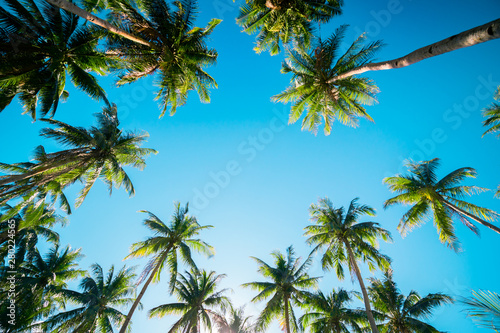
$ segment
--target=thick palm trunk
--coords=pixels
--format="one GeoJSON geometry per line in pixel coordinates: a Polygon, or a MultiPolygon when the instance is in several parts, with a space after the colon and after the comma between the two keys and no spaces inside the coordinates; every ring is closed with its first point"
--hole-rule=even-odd
{"type": "Polygon", "coordinates": [[[70,2],[66,0],[45,0],[49,3],[57,7],[65,10],[78,16],[111,32],[121,36],[125,38],[140,44],[152,47],[155,47],[155,44],[149,42],[141,38],[135,36],[125,31],[114,26],[108,22],[82,9],[70,2]]]}
{"type": "Polygon", "coordinates": [[[286,333],[290,333],[290,324],[289,307],[289,301],[288,297],[285,297],[284,302],[285,302],[284,306],[285,316],[285,325],[286,333]]]}
{"type": "Polygon", "coordinates": [[[372,332],[373,333],[379,333],[378,329],[375,322],[371,309],[369,298],[358,266],[355,260],[354,255],[351,248],[349,243],[345,241],[345,246],[346,246],[351,264],[354,270],[360,286],[362,293],[368,319],[372,332]]]}
{"type": "Polygon", "coordinates": [[[329,83],[369,71],[373,71],[393,69],[405,67],[426,59],[462,48],[471,46],[495,39],[500,38],[500,18],[478,27],[476,27],[414,51],[402,57],[387,61],[375,63],[371,63],[344,73],[333,78],[329,83]]]}
{"type": "Polygon", "coordinates": [[[160,257],[155,267],[151,272],[142,289],[138,296],[134,302],[119,332],[120,333],[125,333],[128,326],[130,322],[132,316],[146,291],[154,276],[170,251],[169,247],[164,254],[160,257]]]}
{"type": "Polygon", "coordinates": [[[488,222],[483,220],[472,214],[460,208],[445,200],[442,202],[451,209],[456,212],[482,225],[487,227],[492,230],[500,234],[500,228],[488,222]]]}

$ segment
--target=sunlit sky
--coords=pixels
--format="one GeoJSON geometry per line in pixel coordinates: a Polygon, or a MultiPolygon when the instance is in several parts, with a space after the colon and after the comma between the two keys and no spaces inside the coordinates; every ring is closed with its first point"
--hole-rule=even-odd
{"type": "MultiPolygon", "coordinates": [[[[199,267],[227,275],[220,287],[234,290],[228,295],[236,306],[246,305],[247,314],[257,316],[264,304],[249,304],[256,292],[239,287],[243,283],[262,280],[252,256],[271,263],[270,253],[293,245],[298,255],[305,258],[311,250],[305,243],[303,228],[309,224],[308,207],[327,195],[336,206],[347,206],[354,197],[377,210],[374,220],[393,233],[394,243],[381,245],[381,251],[393,259],[394,278],[404,295],[413,289],[422,294],[444,292],[454,297],[469,296],[471,288],[498,291],[500,237],[482,226],[480,238],[457,220],[456,227],[464,251],[457,254],[440,243],[431,221],[402,239],[396,227],[407,207],[396,207],[384,210],[381,204],[392,195],[382,182],[382,178],[404,171],[403,161],[409,158],[416,160],[441,159],[440,176],[460,167],[474,167],[479,177],[466,183],[495,189],[500,181],[499,140],[492,135],[481,138],[483,132],[481,110],[492,102],[494,89],[500,84],[500,42],[496,40],[429,59],[403,69],[366,73],[379,85],[378,104],[366,108],[376,122],[361,121],[357,129],[336,123],[330,136],[301,131],[300,124],[287,125],[290,106],[271,102],[269,98],[288,87],[290,76],[279,73],[284,55],[257,54],[252,50],[255,38],[242,32],[235,20],[241,0],[202,0],[196,25],[203,26],[213,17],[224,19],[212,36],[210,43],[219,53],[218,64],[207,71],[218,81],[219,88],[212,91],[210,104],[201,104],[194,92],[173,117],[166,116],[160,119],[151,78],[116,89],[113,77],[100,78],[111,100],[117,104],[122,128],[148,132],[150,137],[145,147],[155,148],[159,153],[149,158],[145,170],[127,169],[136,189],[136,195],[130,199],[124,189],[115,190],[110,197],[104,183],[96,183],[81,207],[73,210],[68,227],[60,228],[61,244],[81,249],[86,256],[79,262],[84,269],[97,262],[107,270],[110,266],[137,265],[137,274],[144,266],[147,259],[122,261],[132,243],[145,239],[149,235],[142,222],[145,217],[139,210],[150,210],[167,223],[172,213],[174,201],[189,202],[193,213],[202,225],[214,225],[213,229],[202,232],[201,237],[216,248],[216,255],[209,259],[195,256],[199,267]]],[[[341,24],[349,24],[346,46],[365,30],[369,40],[382,39],[386,45],[378,54],[377,60],[392,59],[439,40],[498,18],[500,3],[496,0],[433,1],[429,0],[346,1],[343,14],[320,28],[323,39],[341,24]]],[[[16,101],[0,114],[1,162],[11,163],[29,160],[36,145],[43,144],[50,153],[59,147],[37,135],[45,125],[21,114],[21,105],[16,101]]],[[[178,317],[147,320],[147,309],[176,300],[167,291],[168,275],[165,271],[159,284],[150,286],[143,300],[144,310],[134,313],[133,332],[166,332],[178,317]]],[[[70,97],[57,111],[55,118],[73,125],[89,127],[102,106],[81,92],[69,87],[70,97]]],[[[442,332],[487,332],[476,327],[458,305],[440,307],[428,321],[442,332]]],[[[349,290],[359,290],[359,285],[348,278],[340,283],[333,272],[323,272],[316,259],[308,273],[321,277],[320,288],[326,293],[339,286],[349,290]]],[[[500,211],[500,202],[491,191],[472,197],[471,202],[500,211]]],[[[75,185],[66,192],[73,200],[81,186],[75,185]]],[[[365,278],[382,276],[380,272],[370,273],[364,266],[362,272],[365,278]]],[[[278,333],[280,328],[275,322],[267,332],[278,333]]]]}

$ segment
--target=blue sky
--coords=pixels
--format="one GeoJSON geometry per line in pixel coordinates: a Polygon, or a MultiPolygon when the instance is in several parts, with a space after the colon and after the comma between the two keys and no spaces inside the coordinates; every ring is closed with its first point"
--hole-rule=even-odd
{"type": "MultiPolygon", "coordinates": [[[[257,315],[263,304],[248,304],[255,292],[238,287],[243,283],[261,280],[250,255],[271,262],[270,252],[293,245],[300,256],[306,257],[310,250],[302,236],[304,227],[309,224],[308,207],[327,195],[336,206],[346,206],[355,196],[378,211],[375,220],[393,233],[393,244],[382,244],[381,251],[393,259],[394,278],[404,294],[413,289],[422,294],[444,292],[454,297],[467,296],[472,288],[498,291],[498,235],[482,227],[480,239],[458,221],[455,226],[464,251],[457,254],[440,243],[431,221],[402,239],[396,228],[407,207],[382,208],[383,201],[392,196],[381,179],[404,171],[403,161],[409,158],[416,160],[441,159],[440,176],[460,167],[474,167],[479,177],[466,183],[494,189],[500,181],[499,140],[492,136],[481,138],[483,132],[481,110],[492,102],[494,89],[500,84],[498,61],[500,43],[496,40],[429,59],[403,69],[366,73],[379,85],[378,104],[366,108],[376,122],[361,121],[358,129],[335,124],[331,136],[300,131],[300,124],[286,125],[290,105],[274,104],[269,98],[287,88],[291,77],[279,73],[283,56],[256,55],[253,49],[255,36],[245,35],[235,23],[239,1],[211,0],[201,2],[197,26],[204,26],[213,16],[224,20],[213,33],[210,45],[219,52],[218,65],[208,70],[218,82],[219,88],[213,91],[211,104],[201,104],[194,92],[173,117],[158,118],[160,113],[153,94],[152,80],[148,79],[116,89],[113,77],[101,78],[111,100],[118,104],[122,128],[148,132],[150,137],[146,145],[159,151],[158,155],[151,156],[144,171],[128,170],[136,189],[136,195],[130,199],[123,189],[115,190],[110,197],[103,183],[96,184],[81,207],[70,216],[70,225],[60,230],[62,244],[81,249],[86,256],[80,263],[84,269],[97,262],[107,269],[110,265],[137,265],[138,274],[147,260],[123,260],[132,243],[145,239],[149,234],[142,224],[144,217],[138,210],[149,210],[167,222],[173,213],[173,201],[188,202],[200,223],[215,226],[201,237],[215,247],[217,254],[211,259],[196,257],[200,267],[227,275],[221,285],[235,291],[229,295],[237,307],[246,303],[248,314],[257,315]]],[[[401,1],[345,2],[344,14],[320,29],[323,39],[342,23],[351,25],[345,40],[347,45],[365,30],[369,40],[382,39],[386,45],[377,56],[378,60],[392,59],[449,36],[496,19],[500,10],[500,2],[492,0],[460,1],[402,0],[401,1]]],[[[37,135],[44,123],[31,121],[28,115],[21,115],[21,106],[15,102],[0,114],[0,135],[5,143],[0,148],[2,162],[11,163],[28,160],[35,145],[43,144],[49,152],[58,147],[37,135]]],[[[143,300],[145,310],[133,315],[134,332],[165,332],[176,318],[146,320],[146,310],[175,300],[167,293],[168,275],[164,273],[161,284],[151,286],[143,300]]],[[[74,125],[89,126],[102,106],[70,87],[70,99],[59,107],[55,118],[74,125]]],[[[440,330],[451,332],[487,332],[474,326],[459,304],[438,309],[429,321],[440,330]]],[[[319,287],[326,292],[338,286],[357,291],[359,286],[348,279],[339,283],[334,273],[322,272],[316,260],[309,271],[312,276],[323,276],[319,287]]],[[[500,211],[500,202],[491,191],[471,198],[473,203],[500,211]]],[[[73,199],[80,188],[76,185],[67,191],[73,199]]],[[[364,278],[381,276],[363,268],[364,278]]],[[[268,332],[280,332],[276,323],[268,332]]]]}

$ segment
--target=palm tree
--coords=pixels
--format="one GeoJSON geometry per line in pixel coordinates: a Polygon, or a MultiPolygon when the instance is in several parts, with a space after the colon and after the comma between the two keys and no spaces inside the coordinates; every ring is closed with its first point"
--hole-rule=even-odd
{"type": "Polygon", "coordinates": [[[217,316],[213,316],[217,328],[219,333],[254,333],[258,332],[255,327],[255,325],[250,322],[250,317],[244,315],[244,307],[236,308],[230,307],[228,311],[228,315],[226,317],[221,315],[217,316]]]}
{"type": "Polygon", "coordinates": [[[337,119],[343,124],[355,127],[359,122],[359,118],[364,118],[373,121],[362,105],[373,103],[378,89],[371,79],[350,76],[343,79],[330,82],[332,78],[365,64],[370,60],[381,45],[379,41],[363,46],[363,37],[358,38],[343,55],[339,56],[339,49],[348,26],[341,26],[330,38],[324,41],[320,40],[308,51],[300,46],[287,52],[288,57],[283,64],[282,73],[293,73],[291,86],[281,93],[273,97],[273,101],[294,102],[290,112],[289,123],[295,123],[306,110],[302,123],[302,128],[315,132],[324,120],[324,131],[326,135],[330,134],[333,120],[337,119]]]}
{"type": "MultiPolygon", "coordinates": [[[[500,103],[493,103],[492,105],[486,108],[483,112],[483,116],[487,118],[483,123],[484,127],[491,126],[484,132],[483,136],[490,133],[495,133],[500,132],[500,103]]],[[[500,101],[500,85],[495,94],[494,98],[498,101],[500,101]]],[[[500,185],[499,185],[495,196],[500,198],[500,185]]],[[[500,133],[496,135],[500,138],[500,133]]]]}
{"type": "Polygon", "coordinates": [[[101,266],[95,263],[91,267],[91,275],[86,277],[81,281],[80,286],[81,292],[65,289],[60,292],[64,299],[81,306],[68,311],[59,313],[47,319],[41,326],[45,330],[50,330],[50,332],[113,332],[113,328],[118,326],[125,320],[125,315],[115,308],[125,306],[133,302],[133,298],[129,297],[133,294],[133,281],[135,277],[133,269],[124,267],[115,275],[114,266],[111,266],[106,276],[101,266]]]}
{"type": "Polygon", "coordinates": [[[141,276],[141,281],[145,279],[145,283],[130,310],[121,328],[120,333],[124,333],[133,314],[136,308],[151,282],[158,282],[160,279],[160,275],[165,265],[167,265],[170,271],[170,285],[169,289],[171,293],[175,291],[175,284],[177,276],[178,256],[180,255],[184,262],[196,269],[196,265],[191,256],[191,249],[209,256],[213,254],[213,248],[202,240],[194,238],[203,230],[213,226],[201,226],[195,217],[188,215],[188,203],[183,209],[179,203],[174,203],[175,211],[168,226],[150,211],[140,211],[148,214],[148,218],[144,220],[144,225],[154,233],[154,236],[150,237],[144,241],[134,243],[131,248],[131,253],[124,259],[150,256],[151,258],[148,263],[141,276]]]}
{"type": "MultiPolygon", "coordinates": [[[[84,271],[77,268],[77,262],[82,256],[79,249],[73,251],[68,247],[60,249],[58,245],[54,245],[43,257],[36,248],[27,254],[27,260],[20,265],[16,270],[16,291],[15,299],[17,312],[16,319],[20,319],[17,328],[22,329],[32,324],[36,321],[49,315],[59,307],[64,305],[64,301],[61,297],[60,290],[67,287],[67,283],[84,274],[84,271]]],[[[2,299],[9,300],[12,297],[2,299]]],[[[8,268],[12,271],[12,266],[8,268]]]]}
{"type": "Polygon", "coordinates": [[[0,177],[0,203],[4,203],[10,200],[54,183],[58,184],[64,188],[78,180],[82,180],[85,184],[76,202],[77,207],[81,204],[96,180],[101,177],[108,186],[111,194],[113,184],[117,187],[124,186],[131,195],[135,194],[133,184],[122,167],[128,165],[141,169],[145,167],[145,157],[152,153],[156,153],[154,149],[138,147],[148,138],[148,133],[139,133],[125,132],[118,127],[119,123],[116,106],[102,108],[102,113],[96,114],[98,125],[87,129],[79,127],[75,127],[53,119],[42,120],[59,128],[43,128],[40,136],[51,138],[65,146],[69,146],[69,149],[47,154],[41,145],[35,151],[35,162],[15,164],[11,165],[0,163],[0,170],[12,173],[0,177]]]}
{"type": "Polygon", "coordinates": [[[56,112],[60,99],[64,99],[69,95],[65,90],[66,76],[70,77],[73,84],[93,98],[108,103],[105,92],[91,71],[104,76],[109,70],[111,65],[115,65],[117,61],[114,56],[107,55],[98,48],[99,39],[103,36],[103,30],[92,29],[84,25],[78,24],[78,17],[51,5],[46,3],[42,6],[33,1],[6,0],[0,9],[0,112],[9,104],[17,94],[24,107],[25,113],[29,113],[33,119],[37,118],[37,105],[40,105],[39,115],[52,117],[56,112]]]}
{"type": "Polygon", "coordinates": [[[196,0],[188,0],[174,1],[175,12],[165,0],[137,0],[137,4],[120,0],[109,0],[107,5],[111,11],[110,21],[116,25],[123,25],[128,30],[133,31],[140,37],[150,42],[148,46],[132,42],[117,35],[109,35],[108,40],[108,46],[112,52],[126,60],[128,64],[120,75],[118,85],[130,83],[149,75],[157,74],[156,84],[159,88],[156,98],[160,101],[162,117],[170,105],[170,115],[175,114],[177,106],[185,104],[189,91],[196,90],[202,102],[210,102],[209,87],[218,87],[215,81],[203,68],[215,64],[218,52],[207,47],[206,40],[213,30],[222,20],[212,19],[205,28],[194,27],[193,23],[196,17],[197,5],[196,0]]]}
{"type": "Polygon", "coordinates": [[[314,252],[324,249],[324,253],[321,260],[323,270],[335,269],[337,277],[342,280],[344,276],[344,265],[347,265],[352,275],[356,277],[360,285],[367,316],[372,332],[379,333],[372,313],[368,296],[358,264],[358,261],[366,262],[372,271],[376,266],[383,270],[387,270],[390,265],[390,258],[378,251],[377,239],[381,238],[385,241],[391,241],[392,239],[389,232],[374,222],[357,222],[362,215],[375,216],[374,209],[366,205],[357,204],[358,198],[352,200],[347,211],[343,207],[334,208],[329,198],[322,198],[317,205],[312,204],[310,208],[311,220],[316,223],[305,227],[305,236],[308,236],[307,243],[311,245],[315,245],[314,252]]]}
{"type": "Polygon", "coordinates": [[[260,314],[256,325],[259,330],[265,330],[273,319],[279,318],[282,324],[282,328],[286,333],[297,332],[298,329],[293,308],[294,305],[300,305],[303,299],[309,294],[307,289],[317,286],[318,277],[309,277],[306,272],[312,261],[311,254],[301,265],[300,258],[296,258],[292,245],[286,249],[286,256],[277,251],[270,253],[274,260],[274,267],[257,258],[252,257],[259,265],[258,273],[271,280],[264,282],[251,282],[242,285],[246,287],[259,291],[258,295],[253,298],[251,302],[257,302],[269,299],[264,309],[260,314]]]}
{"type": "Polygon", "coordinates": [[[214,271],[207,272],[204,270],[193,270],[190,272],[186,272],[184,276],[180,273],[173,292],[176,296],[179,302],[160,305],[150,310],[149,317],[162,317],[168,314],[182,314],[181,318],[177,320],[169,331],[169,333],[177,332],[190,333],[199,333],[203,324],[211,332],[212,324],[211,317],[215,316],[220,316],[220,312],[226,310],[230,305],[229,299],[223,295],[228,289],[217,291],[218,284],[225,275],[216,275],[214,271]]]}
{"type": "Polygon", "coordinates": [[[392,192],[398,193],[398,195],[385,201],[384,208],[397,204],[406,204],[413,205],[408,212],[403,215],[398,227],[403,236],[414,228],[424,223],[424,219],[432,212],[434,216],[434,223],[439,233],[440,241],[456,251],[459,249],[459,243],[454,231],[453,217],[458,218],[475,233],[479,232],[473,222],[481,224],[500,234],[500,229],[487,221],[492,221],[499,215],[495,212],[461,200],[462,197],[488,190],[477,186],[463,186],[458,184],[466,178],[476,178],[476,172],[473,168],[467,167],[455,170],[438,181],[436,174],[436,169],[439,165],[439,158],[418,163],[408,162],[409,175],[399,175],[385,178],[384,181],[392,192]]]}
{"type": "Polygon", "coordinates": [[[296,0],[292,1],[280,0],[246,0],[246,3],[240,8],[240,12],[237,19],[237,23],[243,27],[245,32],[251,34],[258,31],[257,44],[255,50],[259,53],[266,50],[270,51],[271,55],[277,55],[280,51],[280,43],[289,44],[294,40],[302,42],[308,45],[313,36],[313,23],[326,23],[335,16],[341,14],[341,7],[344,1],[332,0],[296,0]]]}
{"type": "Polygon", "coordinates": [[[473,296],[462,301],[462,302],[470,307],[467,309],[468,317],[472,317],[480,327],[488,328],[498,332],[500,329],[500,294],[490,291],[474,291],[473,289],[472,294],[473,296]]]}
{"type": "Polygon", "coordinates": [[[337,292],[334,288],[330,294],[325,295],[320,291],[316,293],[309,298],[305,302],[307,310],[305,314],[299,319],[300,324],[303,329],[309,328],[311,333],[317,333],[330,332],[335,333],[352,332],[362,333],[362,328],[361,324],[367,323],[366,311],[350,309],[348,305],[352,300],[353,292],[348,292],[341,288],[337,292]]]}
{"type": "Polygon", "coordinates": [[[371,279],[371,286],[368,288],[370,297],[375,310],[378,312],[377,315],[383,323],[380,326],[382,332],[391,333],[421,333],[440,332],[435,328],[421,320],[429,317],[434,309],[444,304],[453,302],[453,298],[441,293],[432,293],[422,298],[417,292],[412,290],[407,296],[401,294],[392,278],[392,272],[387,272],[383,281],[376,279],[371,279]]]}
{"type": "Polygon", "coordinates": [[[38,242],[40,236],[55,245],[59,242],[59,234],[51,229],[54,225],[59,224],[65,225],[66,219],[56,213],[54,209],[50,207],[44,202],[37,206],[33,204],[29,204],[11,218],[10,216],[13,208],[7,205],[0,207],[0,261],[4,261],[9,252],[9,244],[15,244],[15,261],[17,265],[23,262],[27,253],[34,251],[38,242]]]}

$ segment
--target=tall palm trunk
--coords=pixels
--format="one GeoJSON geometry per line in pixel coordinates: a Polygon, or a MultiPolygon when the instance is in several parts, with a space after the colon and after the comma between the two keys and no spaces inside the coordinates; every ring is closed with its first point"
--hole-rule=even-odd
{"type": "Polygon", "coordinates": [[[153,271],[151,271],[149,276],[139,294],[133,304],[119,332],[120,333],[125,333],[128,326],[130,322],[131,318],[147,289],[153,278],[155,274],[170,251],[172,247],[168,247],[164,254],[160,257],[153,271]]]}
{"type": "Polygon", "coordinates": [[[500,38],[500,18],[480,26],[476,27],[432,44],[416,50],[402,57],[387,61],[375,63],[370,63],[361,67],[348,71],[330,80],[329,83],[369,71],[373,71],[393,69],[405,67],[426,59],[462,48],[471,46],[495,39],[500,38]]]}
{"type": "Polygon", "coordinates": [[[284,302],[285,320],[285,325],[286,333],[290,333],[290,325],[289,308],[289,298],[287,297],[285,297],[284,302]]]}
{"type": "Polygon", "coordinates": [[[369,298],[358,266],[355,260],[352,250],[348,241],[344,241],[344,243],[348,252],[349,259],[353,268],[361,288],[362,293],[368,319],[372,332],[373,333],[379,333],[378,329],[375,322],[371,309],[369,298]]]}
{"type": "Polygon", "coordinates": [[[469,218],[474,221],[485,226],[494,231],[500,234],[500,228],[488,222],[483,220],[468,212],[462,209],[443,199],[443,203],[451,209],[457,213],[469,218]]]}
{"type": "Polygon", "coordinates": [[[111,32],[130,40],[143,45],[149,46],[154,48],[155,44],[149,42],[141,38],[135,36],[125,31],[114,26],[108,22],[82,9],[70,2],[66,0],[45,0],[49,3],[57,7],[65,10],[78,16],[111,32]]]}

